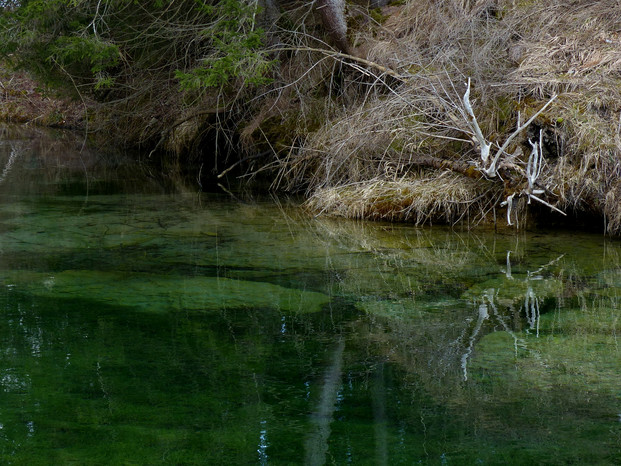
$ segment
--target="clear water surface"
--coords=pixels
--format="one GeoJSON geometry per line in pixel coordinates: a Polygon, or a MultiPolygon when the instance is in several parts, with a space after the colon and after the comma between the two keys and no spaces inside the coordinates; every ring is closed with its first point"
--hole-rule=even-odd
{"type": "Polygon", "coordinates": [[[563,232],[545,234],[472,232],[316,218],[287,202],[239,200],[227,194],[202,194],[173,180],[159,181],[141,166],[88,149],[70,135],[2,127],[0,137],[0,464],[409,464],[621,464],[621,243],[601,236],[563,232]]]}

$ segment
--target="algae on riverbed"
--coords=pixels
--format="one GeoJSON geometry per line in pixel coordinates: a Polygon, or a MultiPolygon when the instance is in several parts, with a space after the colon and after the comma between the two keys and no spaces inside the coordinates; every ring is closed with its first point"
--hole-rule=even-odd
{"type": "Polygon", "coordinates": [[[287,288],[276,285],[254,281],[235,280],[223,277],[194,277],[122,272],[107,272],[83,270],[68,270],[54,273],[19,272],[2,276],[6,286],[15,287],[20,291],[36,296],[85,301],[92,301],[92,305],[106,305],[124,307],[149,312],[192,311],[217,311],[222,309],[245,308],[273,308],[285,313],[296,313],[317,312],[330,301],[328,296],[316,292],[287,288]]]}
{"type": "Polygon", "coordinates": [[[0,458],[2,462],[36,464],[44,457],[55,463],[296,463],[302,458],[329,458],[337,463],[409,464],[413,463],[616,464],[621,460],[619,317],[621,250],[619,243],[599,236],[569,232],[504,234],[315,218],[293,204],[231,199],[228,195],[168,192],[148,178],[138,183],[140,171],[132,168],[132,183],[118,183],[116,169],[84,160],[90,168],[88,183],[80,166],[50,168],[34,153],[15,161],[0,191],[0,383],[0,458]]]}

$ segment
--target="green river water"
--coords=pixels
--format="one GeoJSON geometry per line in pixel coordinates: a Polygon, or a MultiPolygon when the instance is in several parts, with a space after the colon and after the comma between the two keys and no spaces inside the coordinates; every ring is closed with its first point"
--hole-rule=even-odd
{"type": "Polygon", "coordinates": [[[69,134],[0,127],[0,464],[189,464],[352,464],[357,465],[464,464],[621,464],[621,242],[596,235],[558,231],[545,233],[464,231],[438,227],[428,228],[316,218],[286,200],[239,200],[229,194],[205,194],[169,180],[160,182],[140,166],[87,149],[69,134]]]}

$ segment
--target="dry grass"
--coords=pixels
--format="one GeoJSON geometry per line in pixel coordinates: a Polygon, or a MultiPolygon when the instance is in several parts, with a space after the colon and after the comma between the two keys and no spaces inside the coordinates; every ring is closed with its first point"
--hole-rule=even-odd
{"type": "Polygon", "coordinates": [[[13,72],[6,68],[4,64],[0,62],[0,120],[13,122],[26,123],[65,128],[81,129],[85,128],[85,106],[79,102],[73,102],[42,87],[24,72],[13,72]]]}
{"type": "Polygon", "coordinates": [[[289,189],[306,189],[310,198],[309,206],[322,213],[350,217],[412,221],[416,223],[435,221],[476,223],[491,215],[500,199],[523,188],[514,180],[504,184],[497,179],[472,180],[458,173],[448,176],[444,167],[422,167],[416,162],[430,156],[453,162],[475,163],[479,150],[471,143],[467,125],[458,109],[467,77],[473,79],[473,106],[484,135],[500,145],[516,127],[519,117],[523,123],[553,95],[560,96],[509,149],[515,166],[524,168],[530,149],[528,140],[543,130],[545,165],[540,179],[547,189],[545,200],[578,215],[583,212],[606,218],[607,234],[621,235],[621,209],[619,180],[621,176],[621,19],[618,1],[527,1],[500,0],[476,1],[427,1],[384,8],[385,19],[381,25],[369,23],[358,31],[357,50],[368,59],[400,73],[406,84],[393,83],[388,91],[363,94],[306,139],[281,162],[281,179],[289,189]]]}
{"type": "Polygon", "coordinates": [[[452,224],[465,220],[470,224],[477,224],[488,217],[489,204],[482,200],[494,195],[486,191],[490,188],[480,181],[456,176],[447,173],[431,179],[417,178],[392,181],[379,180],[316,190],[307,202],[307,206],[314,211],[327,212],[333,215],[350,218],[413,222],[419,224],[438,222],[452,224]]]}

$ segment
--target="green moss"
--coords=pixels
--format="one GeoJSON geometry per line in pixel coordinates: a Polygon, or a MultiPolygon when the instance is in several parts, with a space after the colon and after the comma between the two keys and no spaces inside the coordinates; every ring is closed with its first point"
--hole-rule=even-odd
{"type": "Polygon", "coordinates": [[[20,273],[4,276],[7,280],[24,287],[33,295],[48,298],[91,300],[109,305],[125,306],[151,312],[161,312],[171,310],[202,310],[213,311],[221,309],[250,307],[279,309],[283,312],[317,312],[330,300],[327,296],[319,293],[281,287],[267,283],[212,277],[182,277],[148,274],[132,274],[126,273],[71,270],[54,274],[20,273]]]}
{"type": "Polygon", "coordinates": [[[384,15],[381,8],[375,8],[369,10],[369,14],[371,18],[375,21],[380,24],[382,24],[387,20],[389,16],[388,15],[384,15]]]}
{"type": "Polygon", "coordinates": [[[502,95],[494,102],[493,109],[498,122],[498,126],[497,130],[502,133],[509,131],[515,127],[514,114],[519,103],[512,96],[502,95]]]}
{"type": "Polygon", "coordinates": [[[496,331],[486,335],[476,344],[473,356],[470,360],[468,365],[470,376],[477,379],[496,378],[495,383],[505,383],[516,379],[516,366],[518,354],[516,353],[514,337],[505,331],[496,331]]]}

